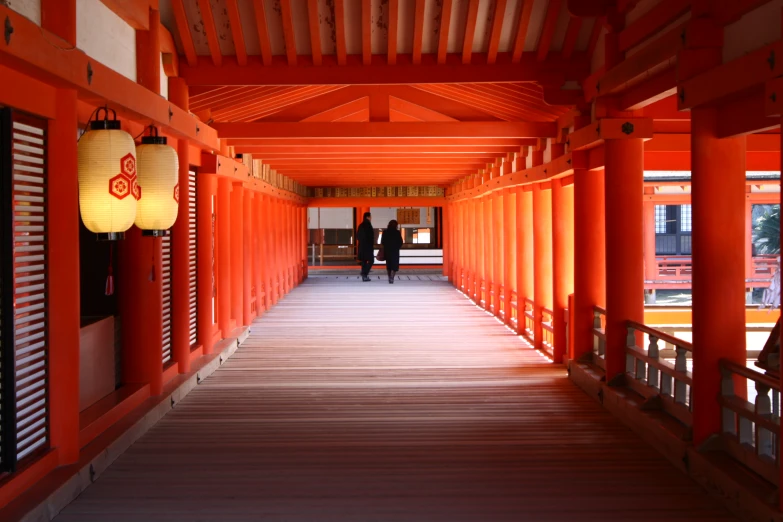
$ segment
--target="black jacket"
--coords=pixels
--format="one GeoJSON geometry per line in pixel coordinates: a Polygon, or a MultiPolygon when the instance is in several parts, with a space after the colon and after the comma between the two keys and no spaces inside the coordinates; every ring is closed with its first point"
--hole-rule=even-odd
{"type": "Polygon", "coordinates": [[[356,233],[356,238],[358,242],[358,257],[360,261],[370,261],[374,259],[374,230],[370,221],[365,219],[359,226],[356,233]]]}
{"type": "Polygon", "coordinates": [[[381,240],[384,250],[384,254],[386,262],[386,266],[388,270],[398,271],[399,269],[400,251],[403,244],[401,233],[399,230],[391,230],[386,229],[383,233],[381,240]]]}

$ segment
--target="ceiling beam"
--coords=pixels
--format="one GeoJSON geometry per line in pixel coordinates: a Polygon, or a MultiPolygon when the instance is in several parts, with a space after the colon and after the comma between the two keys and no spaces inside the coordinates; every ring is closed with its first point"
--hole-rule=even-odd
{"type": "Polygon", "coordinates": [[[272,64],[272,58],[271,45],[268,32],[264,4],[264,0],[253,0],[253,6],[255,14],[258,36],[263,64],[267,66],[272,64]]]}
{"type": "Polygon", "coordinates": [[[582,18],[574,17],[570,17],[566,35],[563,46],[562,53],[563,59],[568,60],[570,59],[574,51],[582,25],[582,18]]]}
{"type": "Polygon", "coordinates": [[[315,140],[304,138],[238,138],[228,139],[223,137],[229,145],[243,148],[249,146],[278,148],[283,151],[286,147],[314,151],[321,151],[325,147],[338,148],[347,151],[381,152],[390,151],[400,147],[404,147],[412,152],[439,150],[469,150],[474,147],[480,150],[492,150],[508,147],[516,147],[517,153],[522,146],[535,146],[539,140],[532,138],[523,139],[517,138],[488,138],[480,137],[458,138],[443,137],[424,140],[417,138],[387,138],[357,139],[348,137],[326,138],[315,140]]]}
{"type": "Polygon", "coordinates": [[[203,26],[212,58],[212,61],[215,66],[221,66],[222,62],[222,54],[219,45],[218,38],[211,6],[209,0],[198,0],[198,3],[202,18],[203,26]]]}
{"type": "Polygon", "coordinates": [[[247,64],[247,53],[241,23],[237,0],[226,0],[226,8],[230,23],[237,61],[240,66],[243,66],[247,64]]]}
{"type": "Polygon", "coordinates": [[[561,4],[561,0],[550,0],[542,32],[537,49],[538,61],[544,61],[549,53],[560,12],[561,4]]]}
{"type": "Polygon", "coordinates": [[[505,13],[507,0],[497,0],[495,4],[495,11],[493,16],[493,20],[487,57],[487,63],[495,63],[497,55],[505,13]]]}
{"type": "Polygon", "coordinates": [[[388,8],[389,18],[387,36],[388,34],[388,42],[387,63],[390,65],[395,65],[397,57],[397,38],[398,16],[399,7],[398,0],[389,0],[389,4],[388,8]]]}
{"type": "Polygon", "coordinates": [[[448,41],[452,9],[452,0],[443,0],[442,5],[439,34],[438,53],[437,64],[445,64],[448,48],[448,41]]]}
{"type": "Polygon", "coordinates": [[[286,122],[270,123],[214,123],[214,127],[222,139],[253,138],[306,138],[319,139],[340,137],[361,139],[384,138],[417,138],[426,139],[447,137],[456,138],[533,138],[556,137],[556,123],[498,122],[431,122],[421,123],[381,122],[359,123],[290,123],[286,122]]]}
{"type": "Polygon", "coordinates": [[[348,63],[343,67],[329,69],[326,63],[321,67],[308,66],[288,67],[279,63],[268,67],[262,66],[258,57],[248,56],[248,66],[240,67],[232,57],[226,57],[222,66],[216,66],[204,57],[199,57],[197,66],[180,65],[180,75],[187,81],[189,86],[242,85],[367,85],[462,83],[485,83],[536,82],[547,85],[560,86],[565,80],[581,80],[589,74],[589,63],[584,60],[567,62],[550,58],[543,62],[536,62],[534,53],[527,53],[522,57],[521,65],[513,64],[505,56],[499,55],[497,64],[488,65],[480,60],[471,65],[459,65],[457,56],[448,56],[446,65],[438,65],[433,55],[422,56],[422,65],[413,65],[409,59],[392,67],[377,63],[366,67],[355,57],[349,57],[348,63]]]}
{"type": "Polygon", "coordinates": [[[280,0],[280,12],[288,65],[293,66],[297,65],[297,54],[292,14],[290,0],[280,0]]]}
{"type": "Polygon", "coordinates": [[[472,50],[474,39],[479,4],[479,0],[470,0],[468,7],[466,26],[463,44],[462,63],[465,64],[470,64],[472,57],[472,50]]]}
{"type": "Polygon", "coordinates": [[[523,3],[520,11],[520,15],[512,56],[512,63],[519,63],[524,53],[524,48],[533,8],[534,0],[521,0],[523,3]]]}
{"type": "Polygon", "coordinates": [[[365,65],[371,65],[371,60],[372,50],[371,31],[372,27],[371,20],[371,11],[372,7],[371,0],[361,0],[361,18],[362,40],[362,63],[365,65]]]}
{"type": "Polygon", "coordinates": [[[180,39],[188,64],[195,67],[197,61],[197,57],[194,44],[190,30],[190,24],[189,24],[183,2],[183,0],[172,0],[171,4],[180,39]]]}
{"type": "Polygon", "coordinates": [[[317,66],[321,65],[322,57],[319,21],[318,0],[308,0],[307,5],[308,11],[309,29],[311,45],[311,49],[313,64],[317,66]]]}
{"type": "Polygon", "coordinates": [[[414,21],[413,44],[412,50],[413,48],[412,57],[413,63],[417,65],[421,63],[421,59],[423,42],[423,35],[424,13],[425,4],[424,0],[415,0],[414,21]]]}

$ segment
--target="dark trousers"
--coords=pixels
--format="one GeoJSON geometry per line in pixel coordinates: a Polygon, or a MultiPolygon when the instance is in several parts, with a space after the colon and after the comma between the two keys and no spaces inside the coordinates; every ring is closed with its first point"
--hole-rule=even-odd
{"type": "Polygon", "coordinates": [[[368,259],[370,260],[362,260],[362,264],[361,273],[362,276],[367,276],[371,270],[373,265],[374,264],[372,259],[368,259]]]}

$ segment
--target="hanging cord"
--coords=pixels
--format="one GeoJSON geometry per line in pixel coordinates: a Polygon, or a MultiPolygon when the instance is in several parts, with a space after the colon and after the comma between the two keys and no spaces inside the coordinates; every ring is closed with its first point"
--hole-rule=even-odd
{"type": "Polygon", "coordinates": [[[113,266],[113,251],[114,247],[113,242],[110,246],[109,263],[107,271],[107,276],[105,288],[105,295],[110,296],[114,294],[114,289],[113,266]]]}

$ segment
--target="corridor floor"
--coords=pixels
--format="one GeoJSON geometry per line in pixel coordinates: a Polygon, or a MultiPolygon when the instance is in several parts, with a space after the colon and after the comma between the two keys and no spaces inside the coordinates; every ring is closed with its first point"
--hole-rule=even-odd
{"type": "Polygon", "coordinates": [[[444,281],[405,280],[392,285],[377,279],[371,282],[314,277],[298,288],[254,324],[249,338],[231,359],[195,389],[56,518],[57,522],[122,521],[452,522],[734,520],[720,505],[569,382],[562,366],[553,365],[444,281]]]}

